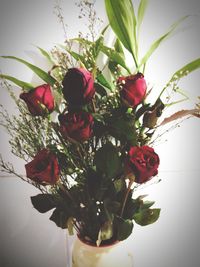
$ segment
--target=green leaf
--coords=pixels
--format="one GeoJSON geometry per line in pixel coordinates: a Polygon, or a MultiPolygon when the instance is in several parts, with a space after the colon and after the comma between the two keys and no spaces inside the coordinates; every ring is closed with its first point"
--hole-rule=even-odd
{"type": "Polygon", "coordinates": [[[101,240],[107,240],[111,238],[112,238],[113,234],[113,225],[112,221],[109,221],[105,222],[101,228],[101,240]]]}
{"type": "Polygon", "coordinates": [[[155,203],[155,201],[143,201],[142,208],[143,209],[147,209],[154,205],[155,203]]]}
{"type": "MultiPolygon", "coordinates": [[[[186,65],[174,73],[172,77],[165,87],[163,89],[159,95],[158,99],[159,98],[160,98],[163,93],[168,87],[170,83],[180,79],[183,77],[184,77],[194,71],[198,69],[199,67],[200,69],[200,58],[198,58],[191,62],[186,65]]],[[[180,91],[180,89],[179,88],[178,93],[179,93],[183,95],[187,98],[188,98],[187,96],[183,94],[184,93],[180,91]]]]}
{"type": "Polygon", "coordinates": [[[101,32],[100,36],[95,42],[95,59],[97,58],[101,50],[101,46],[103,45],[104,39],[104,35],[109,26],[109,23],[101,32]]]}
{"type": "Polygon", "coordinates": [[[121,206],[121,203],[117,202],[118,201],[113,201],[109,198],[107,199],[105,199],[104,202],[104,207],[107,213],[107,217],[109,220],[113,220],[113,214],[117,214],[118,213],[121,206]]]}
{"type": "Polygon", "coordinates": [[[122,45],[118,38],[117,38],[115,42],[114,47],[115,51],[119,53],[124,60],[125,60],[124,49],[123,51],[122,45]]]}
{"type": "Polygon", "coordinates": [[[114,116],[108,119],[108,129],[111,135],[118,139],[122,140],[123,141],[128,142],[132,145],[136,145],[137,143],[137,136],[135,128],[135,123],[133,118],[128,118],[124,116],[116,117],[118,116],[114,116]]]}
{"type": "Polygon", "coordinates": [[[67,50],[67,51],[75,60],[79,61],[84,62],[84,56],[81,55],[73,51],[67,50]]]}
{"type": "Polygon", "coordinates": [[[67,223],[69,218],[69,217],[66,212],[65,213],[62,209],[56,208],[52,214],[50,218],[51,221],[55,222],[55,223],[57,226],[63,228],[61,229],[66,229],[68,225],[67,223]]]}
{"type": "Polygon", "coordinates": [[[102,123],[104,123],[104,118],[101,114],[97,113],[91,113],[91,114],[93,117],[95,121],[102,123]]]}
{"type": "Polygon", "coordinates": [[[100,51],[101,53],[101,46],[103,45],[104,37],[100,36],[102,37],[99,37],[95,43],[94,50],[93,48],[94,52],[93,50],[93,56],[96,62],[98,56],[99,56],[100,51]]]}
{"type": "Polygon", "coordinates": [[[124,211],[123,216],[123,218],[128,219],[134,219],[135,214],[137,214],[144,210],[146,210],[150,208],[156,202],[152,201],[145,201],[142,199],[146,196],[140,196],[136,199],[128,198],[124,211]]]}
{"type": "Polygon", "coordinates": [[[136,35],[136,19],[132,2],[131,0],[105,0],[105,2],[106,10],[110,25],[117,36],[126,49],[132,54],[135,61],[136,66],[137,68],[137,63],[135,55],[135,47],[137,46],[136,35]]]}
{"type": "Polygon", "coordinates": [[[113,91],[113,89],[110,83],[106,80],[105,76],[101,73],[98,73],[96,79],[98,82],[100,84],[105,87],[111,91],[113,91]]]}
{"type": "Polygon", "coordinates": [[[103,36],[109,27],[109,23],[108,25],[104,27],[104,28],[101,32],[102,37],[103,36]]]}
{"type": "Polygon", "coordinates": [[[42,48],[38,46],[37,47],[40,51],[43,56],[47,58],[50,63],[54,64],[54,63],[50,55],[47,51],[42,48]]]}
{"type": "Polygon", "coordinates": [[[113,235],[113,222],[111,221],[106,221],[102,226],[100,230],[98,235],[97,246],[101,246],[100,245],[102,241],[111,239],[113,235]]]}
{"type": "Polygon", "coordinates": [[[128,238],[132,232],[133,228],[133,222],[130,220],[125,220],[121,218],[118,218],[117,221],[117,229],[118,227],[117,239],[120,241],[124,240],[128,238]]]}
{"type": "Polygon", "coordinates": [[[89,168],[87,173],[86,180],[88,191],[91,197],[96,199],[101,198],[101,195],[103,195],[105,190],[106,189],[101,190],[102,188],[102,176],[97,172],[91,168],[89,168]]]}
{"type": "Polygon", "coordinates": [[[171,26],[167,33],[166,33],[163,35],[152,44],[149,49],[145,55],[142,59],[139,66],[140,67],[145,64],[146,64],[146,63],[150,57],[160,45],[163,41],[167,39],[171,33],[175,30],[180,23],[188,17],[189,16],[184,16],[171,26]]]}
{"type": "Polygon", "coordinates": [[[114,185],[116,192],[117,193],[121,191],[125,188],[125,179],[121,178],[123,179],[118,179],[114,181],[114,185]]]}
{"type": "Polygon", "coordinates": [[[66,51],[67,51],[67,46],[59,43],[55,44],[60,48],[66,51]]]}
{"type": "Polygon", "coordinates": [[[50,194],[38,194],[38,195],[31,197],[31,201],[35,209],[37,209],[40,213],[44,213],[56,207],[56,204],[55,197],[50,194]]]}
{"type": "Polygon", "coordinates": [[[108,211],[114,214],[117,214],[119,211],[121,207],[121,203],[120,203],[116,201],[112,201],[110,204],[110,206],[108,205],[107,207],[108,211]]]}
{"type": "Polygon", "coordinates": [[[176,72],[175,72],[170,81],[171,82],[175,80],[177,80],[187,75],[193,71],[198,70],[196,69],[200,68],[200,58],[197,59],[189,63],[180,69],[176,72]]]}
{"type": "Polygon", "coordinates": [[[159,217],[160,213],[160,209],[140,209],[140,211],[139,212],[134,214],[134,219],[136,223],[142,226],[145,226],[153,223],[157,221],[159,217]]]}
{"type": "Polygon", "coordinates": [[[105,46],[101,46],[101,51],[108,56],[109,59],[120,65],[124,68],[129,72],[129,74],[131,73],[130,69],[127,67],[124,59],[120,54],[120,53],[111,48],[105,46]]]}
{"type": "Polygon", "coordinates": [[[96,92],[102,97],[106,96],[107,95],[107,91],[106,90],[101,84],[97,83],[94,84],[96,92]]]}
{"type": "Polygon", "coordinates": [[[132,220],[135,213],[138,212],[139,208],[140,210],[140,201],[137,200],[139,199],[133,199],[130,197],[127,201],[124,211],[123,216],[124,219],[128,219],[132,220]]]}
{"type": "Polygon", "coordinates": [[[0,74],[0,78],[2,78],[8,80],[12,82],[18,86],[24,89],[25,90],[30,91],[28,90],[34,89],[34,86],[29,83],[27,83],[23,81],[17,79],[11,76],[6,75],[2,74],[0,74]]]}
{"type": "Polygon", "coordinates": [[[116,175],[118,175],[121,170],[122,163],[117,151],[116,147],[113,146],[112,143],[108,143],[104,145],[96,152],[94,162],[97,168],[98,169],[102,171],[106,176],[108,179],[112,179],[116,177],[116,175]]]}
{"type": "Polygon", "coordinates": [[[11,59],[13,59],[24,64],[29,68],[44,81],[52,86],[56,83],[56,81],[51,75],[34,65],[22,59],[12,56],[2,56],[2,58],[11,59]]]}
{"type": "Polygon", "coordinates": [[[145,12],[147,8],[148,4],[149,1],[147,0],[141,0],[139,5],[138,12],[137,20],[138,24],[137,23],[138,31],[139,31],[141,25],[144,17],[145,12]]]}
{"type": "Polygon", "coordinates": [[[73,217],[69,217],[67,221],[67,228],[70,236],[71,234],[71,237],[74,233],[73,229],[74,223],[74,218],[73,217]]]}

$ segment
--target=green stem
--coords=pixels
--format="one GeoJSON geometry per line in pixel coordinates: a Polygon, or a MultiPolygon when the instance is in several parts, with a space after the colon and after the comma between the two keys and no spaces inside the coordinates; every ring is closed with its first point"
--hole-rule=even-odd
{"type": "Polygon", "coordinates": [[[158,97],[158,100],[160,98],[163,93],[166,89],[166,87],[164,87],[158,97]]]}

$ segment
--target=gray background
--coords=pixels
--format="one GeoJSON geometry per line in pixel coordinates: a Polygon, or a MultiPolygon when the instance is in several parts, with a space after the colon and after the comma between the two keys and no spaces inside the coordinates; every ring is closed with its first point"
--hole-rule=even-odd
{"type": "MultiPolygon", "coordinates": [[[[133,234],[130,239],[134,253],[135,267],[200,267],[200,233],[199,229],[200,221],[199,215],[200,211],[199,176],[200,127],[198,119],[192,119],[184,122],[181,127],[176,129],[164,137],[169,141],[159,144],[155,148],[161,159],[159,177],[162,182],[137,192],[149,194],[149,199],[155,199],[157,207],[162,207],[161,217],[158,222],[150,226],[142,228],[136,225],[133,234]]],[[[0,267],[20,267],[24,266],[35,267],[66,267],[67,258],[66,243],[66,232],[59,229],[47,219],[51,214],[40,214],[32,207],[29,197],[37,193],[36,189],[15,178],[0,178],[0,267]]],[[[200,0],[176,0],[165,1],[151,0],[143,26],[143,33],[141,37],[142,54],[152,42],[168,29],[171,24],[179,18],[185,15],[194,15],[186,21],[178,32],[162,45],[152,58],[147,69],[146,77],[150,86],[154,86],[154,90],[158,93],[174,72],[183,65],[198,57],[200,53],[200,0]]],[[[45,62],[37,54],[33,44],[49,50],[56,43],[63,42],[63,34],[61,26],[57,22],[57,18],[53,13],[54,1],[50,0],[33,1],[29,0],[0,0],[0,55],[16,55],[45,68],[45,62]]],[[[85,27],[77,18],[78,13],[73,1],[62,1],[65,20],[68,25],[68,32],[70,37],[76,36],[79,31],[85,31],[85,27]]],[[[15,62],[1,59],[0,64],[1,71],[27,81],[33,81],[36,85],[40,83],[26,67],[15,62]]],[[[183,89],[187,91],[191,98],[199,95],[200,71],[196,71],[180,83],[183,89]]],[[[19,172],[24,173],[23,163],[11,155],[6,133],[1,129],[1,139],[0,149],[5,159],[13,162],[19,172]]],[[[6,92],[0,89],[0,102],[4,104],[11,113],[16,111],[6,92]]],[[[104,1],[97,0],[97,10],[101,18],[105,19],[104,1]]],[[[187,102],[186,106],[191,108],[191,103],[187,102]]],[[[183,103],[179,108],[183,108],[183,103]]]]}

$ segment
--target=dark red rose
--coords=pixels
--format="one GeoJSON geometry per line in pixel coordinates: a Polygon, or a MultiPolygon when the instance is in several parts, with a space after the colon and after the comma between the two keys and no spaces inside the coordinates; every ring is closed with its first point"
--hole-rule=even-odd
{"type": "Polygon", "coordinates": [[[63,83],[63,91],[64,97],[69,104],[72,105],[82,105],[86,104],[91,101],[95,93],[94,82],[93,78],[91,73],[83,68],[72,68],[70,69],[69,69],[63,80],[62,85],[63,83]]]}
{"type": "Polygon", "coordinates": [[[154,149],[148,146],[143,146],[139,147],[135,146],[130,148],[128,155],[128,168],[130,168],[135,176],[135,182],[141,184],[146,182],[152,178],[153,176],[157,175],[158,171],[159,161],[160,163],[159,157],[154,151],[154,149]]]}
{"type": "Polygon", "coordinates": [[[26,102],[29,112],[34,116],[40,116],[45,115],[46,111],[52,112],[54,109],[54,98],[51,92],[51,90],[50,85],[46,84],[42,84],[44,85],[39,86],[32,90],[26,93],[25,92],[21,94],[20,93],[20,98],[24,100],[26,102]]]}
{"type": "Polygon", "coordinates": [[[144,78],[143,74],[139,73],[138,74],[125,77],[119,77],[118,82],[119,87],[120,85],[120,95],[122,100],[126,106],[131,107],[136,107],[144,98],[146,93],[147,85],[146,87],[146,82],[144,78]]]}
{"type": "Polygon", "coordinates": [[[59,166],[57,158],[52,152],[47,149],[44,149],[38,152],[38,153],[32,161],[25,165],[27,177],[34,181],[43,185],[49,185],[47,184],[53,185],[58,181],[59,177],[59,166]]]}
{"type": "Polygon", "coordinates": [[[92,134],[93,118],[91,114],[82,111],[80,112],[70,112],[66,114],[63,114],[59,115],[60,126],[60,130],[64,138],[70,138],[75,140],[79,142],[83,142],[87,140],[91,137],[92,134]]]}

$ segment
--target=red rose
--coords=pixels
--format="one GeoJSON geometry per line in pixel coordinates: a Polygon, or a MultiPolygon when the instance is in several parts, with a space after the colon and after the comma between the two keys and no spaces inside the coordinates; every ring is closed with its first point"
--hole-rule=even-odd
{"type": "Polygon", "coordinates": [[[32,90],[26,93],[25,92],[21,94],[20,93],[20,98],[24,100],[26,102],[29,112],[34,116],[40,116],[45,115],[46,111],[45,108],[50,112],[52,112],[54,108],[54,100],[53,96],[51,92],[50,85],[46,84],[39,86],[32,90]]]}
{"type": "Polygon", "coordinates": [[[94,82],[93,78],[91,73],[83,68],[70,68],[64,78],[63,83],[62,81],[63,87],[63,91],[64,97],[66,100],[70,105],[82,105],[86,104],[91,101],[95,93],[94,82]]]}
{"type": "Polygon", "coordinates": [[[58,161],[56,157],[52,152],[47,149],[44,149],[39,152],[38,153],[32,161],[25,165],[27,177],[34,181],[43,185],[45,185],[49,184],[53,185],[58,181],[59,177],[59,166],[58,161]]]}
{"type": "Polygon", "coordinates": [[[122,99],[126,106],[131,107],[136,107],[144,98],[146,93],[147,85],[146,87],[146,82],[144,78],[143,74],[139,73],[138,74],[125,77],[119,77],[118,82],[119,85],[121,90],[120,91],[120,95],[122,99]]]}
{"type": "Polygon", "coordinates": [[[136,147],[131,147],[128,154],[129,155],[128,162],[128,166],[134,173],[136,180],[134,181],[140,184],[144,183],[151,179],[153,175],[154,176],[157,175],[158,171],[159,161],[159,156],[155,153],[153,148],[147,146],[143,146],[139,147],[135,146],[136,147]]]}
{"type": "Polygon", "coordinates": [[[82,111],[80,112],[70,112],[66,114],[63,114],[59,115],[60,126],[60,130],[62,134],[65,138],[70,138],[80,142],[84,142],[90,138],[92,134],[93,118],[91,114],[82,111]]]}

